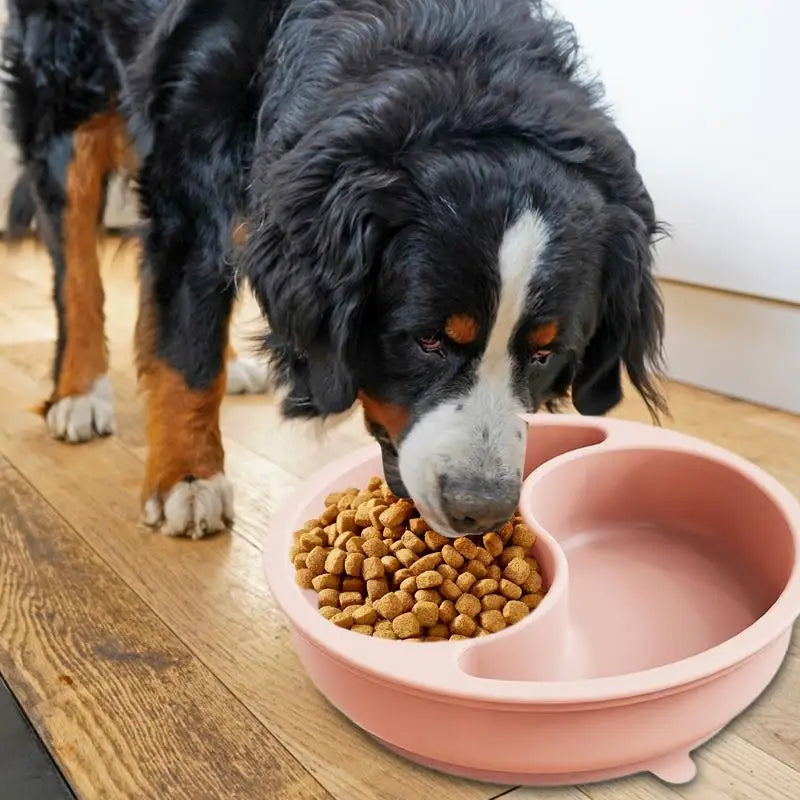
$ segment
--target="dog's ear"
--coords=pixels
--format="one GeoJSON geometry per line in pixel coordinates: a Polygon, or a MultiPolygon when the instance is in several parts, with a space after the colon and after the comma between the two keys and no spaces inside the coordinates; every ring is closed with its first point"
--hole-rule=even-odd
{"type": "Polygon", "coordinates": [[[609,227],[606,241],[598,322],[594,333],[587,346],[572,385],[572,400],[580,414],[602,415],[620,402],[623,395],[621,381],[623,364],[633,385],[642,396],[654,418],[666,410],[665,402],[654,381],[653,375],[660,368],[663,331],[663,304],[652,273],[651,235],[643,219],[630,208],[623,206],[609,206],[609,227]]]}
{"type": "Polygon", "coordinates": [[[266,344],[277,364],[278,380],[290,387],[283,406],[286,416],[326,416],[347,410],[355,401],[358,392],[357,355],[361,323],[385,240],[398,207],[390,198],[400,196],[399,178],[368,159],[351,144],[357,132],[339,129],[312,132],[270,166],[259,180],[263,206],[251,222],[252,230],[244,256],[245,270],[271,329],[266,344]]]}

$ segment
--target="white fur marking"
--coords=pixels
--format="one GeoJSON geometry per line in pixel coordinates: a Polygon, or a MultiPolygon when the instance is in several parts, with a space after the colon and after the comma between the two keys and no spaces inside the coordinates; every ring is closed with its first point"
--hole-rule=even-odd
{"type": "Polygon", "coordinates": [[[115,427],[113,405],[113,390],[107,377],[103,375],[96,380],[87,394],[64,397],[55,402],[47,412],[46,421],[49,431],[55,438],[72,443],[85,442],[97,436],[112,435],[115,427]]]}
{"type": "Polygon", "coordinates": [[[443,534],[458,535],[449,527],[440,496],[440,475],[469,480],[493,479],[514,480],[522,467],[525,446],[524,425],[519,414],[524,410],[514,394],[510,343],[524,309],[528,285],[547,242],[547,228],[541,216],[526,210],[506,232],[498,253],[501,288],[497,311],[477,373],[476,383],[466,396],[440,405],[424,416],[414,425],[398,450],[401,478],[427,521],[443,534]]]}
{"type": "Polygon", "coordinates": [[[142,520],[144,524],[150,527],[160,528],[161,532],[169,536],[187,536],[195,540],[215,532],[225,530],[233,519],[233,491],[230,483],[223,473],[218,473],[211,478],[180,482],[173,487],[165,499],[154,496],[145,501],[142,520]]]}

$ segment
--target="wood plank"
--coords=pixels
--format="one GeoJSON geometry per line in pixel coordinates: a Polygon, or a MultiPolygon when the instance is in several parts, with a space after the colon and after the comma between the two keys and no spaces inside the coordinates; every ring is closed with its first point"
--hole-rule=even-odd
{"type": "Polygon", "coordinates": [[[79,797],[238,797],[323,798],[330,796],[254,718],[51,509],[15,469],[0,466],[0,607],[3,611],[0,627],[0,669],[79,797]]]}
{"type": "Polygon", "coordinates": [[[509,800],[587,800],[587,796],[578,788],[568,787],[544,788],[519,787],[499,796],[498,800],[509,800]]]}
{"type": "MultiPolygon", "coordinates": [[[[407,800],[437,795],[453,800],[485,800],[499,793],[500,788],[454,779],[409,764],[380,747],[372,739],[347,722],[313,690],[293,652],[283,615],[276,610],[262,573],[259,550],[243,536],[221,536],[198,542],[165,538],[135,526],[141,462],[114,439],[69,448],[45,438],[38,418],[12,407],[0,418],[0,450],[147,604],[229,688],[262,723],[267,726],[330,793],[341,800],[407,800]]],[[[16,408],[27,405],[21,391],[37,389],[34,381],[0,357],[0,384],[12,387],[16,408]]],[[[237,512],[255,530],[265,530],[270,512],[260,504],[251,505],[246,495],[237,512]]],[[[267,475],[271,464],[265,459],[257,476],[267,475]]]]}

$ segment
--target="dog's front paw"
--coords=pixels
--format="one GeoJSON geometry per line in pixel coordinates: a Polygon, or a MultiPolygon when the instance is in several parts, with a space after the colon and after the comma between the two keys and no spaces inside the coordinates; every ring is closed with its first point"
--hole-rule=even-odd
{"type": "Polygon", "coordinates": [[[233,489],[225,475],[220,472],[208,479],[186,479],[173,486],[164,496],[155,493],[144,502],[143,523],[170,536],[187,536],[194,540],[227,529],[233,521],[233,489]]]}
{"type": "Polygon", "coordinates": [[[45,418],[49,430],[54,438],[72,443],[84,442],[99,436],[111,435],[114,431],[113,391],[107,376],[101,376],[94,383],[88,393],[81,395],[71,395],[54,400],[47,410],[45,418]]]}
{"type": "Polygon", "coordinates": [[[270,368],[268,364],[257,360],[237,357],[227,363],[226,380],[226,394],[263,394],[270,391],[272,384],[272,377],[270,368]]]}

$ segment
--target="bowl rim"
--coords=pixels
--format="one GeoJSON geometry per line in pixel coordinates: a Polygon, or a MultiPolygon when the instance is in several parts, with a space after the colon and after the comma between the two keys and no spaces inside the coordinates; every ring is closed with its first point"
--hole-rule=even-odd
{"type": "MultiPolygon", "coordinates": [[[[423,658],[403,659],[424,665],[426,661],[450,664],[448,669],[416,670],[412,676],[391,672],[375,662],[391,663],[399,647],[410,656],[410,644],[359,636],[332,626],[306,602],[286,602],[290,596],[301,591],[294,581],[294,567],[283,552],[291,542],[292,532],[304,521],[295,509],[305,506],[308,496],[333,486],[337,476],[375,459],[379,451],[378,444],[369,444],[330,462],[310,476],[275,513],[266,533],[262,556],[267,578],[276,601],[299,633],[333,658],[380,681],[458,701],[583,706],[590,704],[620,704],[683,690],[730,671],[782,637],[800,615],[800,503],[782,484],[755,464],[716,445],[679,432],[630,421],[569,415],[522,416],[531,427],[574,425],[603,427],[608,435],[603,442],[561,454],[539,466],[524,481],[520,504],[540,477],[589,451],[661,449],[705,458],[738,472],[757,485],[787,520],[796,555],[784,589],[767,611],[741,632],[712,648],[672,663],[635,672],[583,680],[555,681],[534,681],[482,678],[464,672],[458,663],[466,651],[481,641],[476,639],[436,645],[436,658],[431,657],[434,647],[412,648],[423,658]]],[[[567,559],[558,543],[547,543],[556,549],[556,557],[567,559]]],[[[550,592],[537,610],[545,608],[550,592]]]]}

